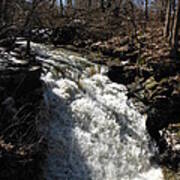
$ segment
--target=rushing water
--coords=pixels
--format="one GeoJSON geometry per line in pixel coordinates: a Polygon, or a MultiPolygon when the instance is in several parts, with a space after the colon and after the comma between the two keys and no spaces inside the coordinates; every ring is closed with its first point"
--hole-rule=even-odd
{"type": "Polygon", "coordinates": [[[159,167],[151,164],[150,159],[152,153],[149,149],[148,142],[148,136],[145,129],[145,123],[146,117],[138,113],[134,106],[127,97],[127,90],[125,86],[111,82],[105,74],[107,68],[96,65],[89,62],[85,59],[77,55],[70,52],[59,49],[54,50],[46,46],[42,46],[34,44],[33,46],[39,54],[39,59],[47,63],[45,66],[50,67],[50,72],[47,72],[42,78],[46,85],[44,96],[47,108],[50,114],[48,140],[49,151],[45,167],[45,173],[47,180],[159,180],[163,179],[162,171],[159,167]]]}

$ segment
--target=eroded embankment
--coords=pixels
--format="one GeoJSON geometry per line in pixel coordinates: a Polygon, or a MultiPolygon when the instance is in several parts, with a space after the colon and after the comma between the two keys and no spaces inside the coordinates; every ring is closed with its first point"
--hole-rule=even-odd
{"type": "Polygon", "coordinates": [[[42,86],[40,78],[41,74],[41,67],[36,63],[29,63],[29,59],[24,61],[22,60],[18,60],[9,54],[5,52],[1,54],[0,61],[0,155],[0,179],[5,180],[22,180],[26,179],[37,180],[43,180],[43,173],[41,168],[44,157],[45,151],[44,141],[42,137],[39,132],[38,125],[41,119],[39,115],[41,110],[41,105],[43,97],[42,86]]]}

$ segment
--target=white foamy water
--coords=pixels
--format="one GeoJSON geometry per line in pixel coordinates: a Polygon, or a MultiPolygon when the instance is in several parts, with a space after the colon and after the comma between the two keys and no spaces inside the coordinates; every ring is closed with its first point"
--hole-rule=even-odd
{"type": "Polygon", "coordinates": [[[48,73],[42,78],[46,84],[44,96],[47,107],[47,111],[50,113],[48,143],[49,151],[45,167],[45,175],[48,180],[159,180],[163,179],[162,170],[157,166],[153,166],[148,158],[152,155],[148,147],[148,136],[145,127],[145,123],[146,117],[139,114],[133,105],[128,99],[126,95],[127,91],[126,87],[112,82],[101,72],[100,68],[75,55],[69,54],[60,50],[52,50],[34,45],[35,48],[39,48],[38,51],[46,54],[48,58],[39,57],[39,59],[45,61],[63,69],[63,71],[56,71],[56,76],[54,76],[52,67],[52,73],[48,73]]]}

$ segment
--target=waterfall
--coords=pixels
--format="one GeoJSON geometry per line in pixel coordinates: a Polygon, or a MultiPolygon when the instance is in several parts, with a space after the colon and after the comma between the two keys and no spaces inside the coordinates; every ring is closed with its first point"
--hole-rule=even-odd
{"type": "Polygon", "coordinates": [[[149,138],[147,134],[145,125],[146,117],[138,112],[131,101],[127,97],[127,90],[125,86],[111,82],[104,72],[106,68],[102,68],[89,62],[78,55],[58,49],[53,50],[47,47],[34,44],[33,46],[39,54],[39,60],[50,63],[62,69],[54,74],[55,69],[51,68],[51,72],[46,73],[42,78],[46,85],[44,93],[44,97],[49,115],[48,144],[49,150],[44,170],[47,180],[159,180],[163,179],[162,171],[159,166],[151,163],[150,159],[153,153],[149,148],[149,138]]]}

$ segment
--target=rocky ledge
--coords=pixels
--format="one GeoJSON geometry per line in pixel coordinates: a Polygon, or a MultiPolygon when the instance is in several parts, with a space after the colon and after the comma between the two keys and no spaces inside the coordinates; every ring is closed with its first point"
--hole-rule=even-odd
{"type": "Polygon", "coordinates": [[[40,80],[41,66],[37,62],[33,61],[29,58],[22,60],[18,60],[13,57],[8,53],[3,52],[0,56],[0,124],[0,179],[17,180],[31,179],[35,180],[42,179],[42,172],[40,164],[42,163],[45,155],[45,141],[41,135],[38,126],[41,120],[42,94],[42,84],[40,80]]]}
{"type": "MultiPolygon", "coordinates": [[[[141,50],[135,61],[130,59],[125,62],[121,60],[117,63],[113,64],[110,61],[110,69],[108,75],[111,80],[116,82],[126,84],[129,90],[129,97],[142,102],[145,105],[142,110],[142,113],[147,113],[148,117],[146,124],[148,132],[152,138],[156,143],[159,150],[158,161],[164,167],[165,171],[166,179],[168,179],[170,173],[172,175],[172,179],[179,179],[178,173],[173,172],[179,172],[180,168],[180,135],[179,137],[180,129],[179,125],[180,121],[180,113],[179,109],[180,105],[180,65],[179,61],[176,57],[172,57],[170,50],[166,47],[166,43],[161,39],[161,43],[159,49],[157,46],[158,43],[154,43],[154,48],[151,47],[150,49],[146,48],[141,50]],[[172,171],[168,172],[170,168],[172,171]]],[[[157,41],[159,40],[157,37],[157,41]]]]}

